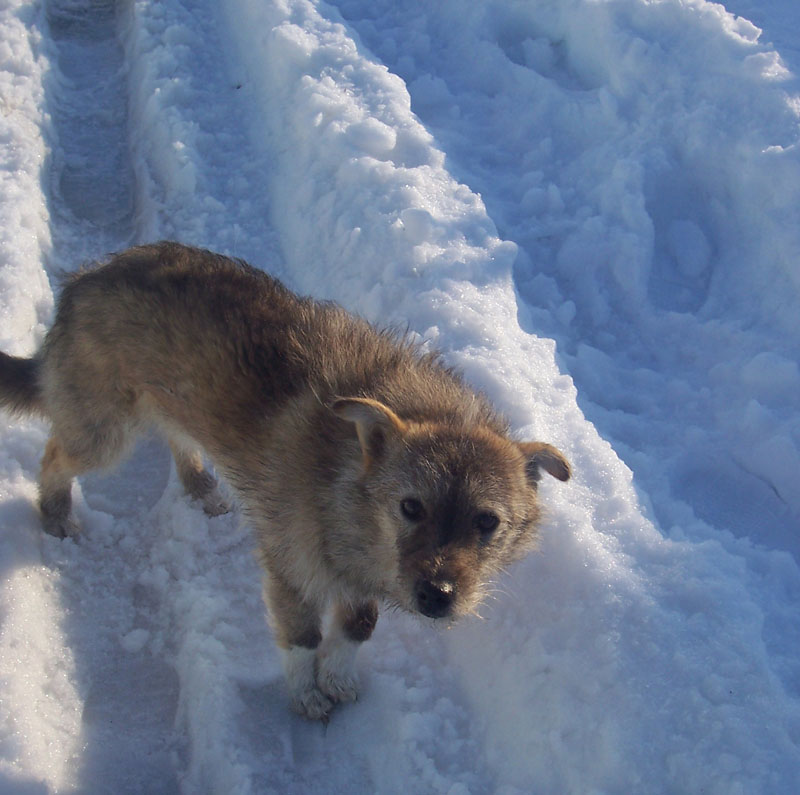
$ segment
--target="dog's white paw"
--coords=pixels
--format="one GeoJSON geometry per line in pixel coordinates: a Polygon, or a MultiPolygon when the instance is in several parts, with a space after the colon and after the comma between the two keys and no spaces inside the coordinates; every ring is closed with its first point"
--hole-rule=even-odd
{"type": "Polygon", "coordinates": [[[355,675],[342,674],[335,671],[321,671],[318,676],[317,680],[319,688],[328,698],[335,702],[345,702],[358,700],[358,681],[355,675]]]}
{"type": "Polygon", "coordinates": [[[290,693],[290,705],[292,710],[303,717],[312,720],[319,720],[326,722],[335,703],[329,698],[315,685],[300,691],[290,693]]]}
{"type": "Polygon", "coordinates": [[[319,651],[317,661],[317,683],[321,691],[335,702],[355,701],[358,696],[358,678],[355,667],[355,657],[359,644],[340,636],[336,636],[323,641],[319,651]]]}
{"type": "Polygon", "coordinates": [[[328,716],[334,705],[333,701],[324,694],[317,685],[316,676],[316,650],[297,646],[293,646],[284,652],[283,657],[286,680],[289,693],[291,709],[298,714],[309,719],[327,721],[328,716]]]}

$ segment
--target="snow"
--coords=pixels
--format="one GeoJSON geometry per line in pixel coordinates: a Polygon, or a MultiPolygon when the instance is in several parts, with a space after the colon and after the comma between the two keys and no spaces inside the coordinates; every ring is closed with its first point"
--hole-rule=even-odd
{"type": "Polygon", "coordinates": [[[260,577],[248,532],[235,514],[210,519],[183,497],[162,443],[146,439],[120,471],[84,477],[73,493],[84,536],[68,543],[41,535],[34,506],[37,468],[47,431],[43,423],[0,417],[0,789],[4,792],[498,792],[653,792],[794,793],[800,769],[800,310],[799,12],[793,0],[539,0],[446,0],[425,5],[409,0],[146,0],[50,1],[5,0],[0,15],[0,348],[20,356],[34,351],[48,326],[58,270],[137,242],[170,237],[245,257],[303,292],[335,300],[375,321],[401,325],[438,348],[507,414],[518,437],[543,439],[564,449],[576,473],[570,484],[542,483],[547,513],[540,550],[512,569],[478,619],[441,632],[407,615],[386,614],[358,657],[363,695],[337,711],[326,729],[289,714],[280,661],[262,614],[260,577]]]}

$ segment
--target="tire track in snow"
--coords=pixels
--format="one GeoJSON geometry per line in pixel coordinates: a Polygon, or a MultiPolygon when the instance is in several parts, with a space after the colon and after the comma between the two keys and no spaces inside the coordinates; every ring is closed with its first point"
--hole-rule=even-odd
{"type": "MultiPolygon", "coordinates": [[[[140,653],[142,627],[152,625],[139,581],[142,569],[137,548],[143,537],[138,524],[144,507],[155,502],[166,481],[169,463],[161,447],[151,442],[141,445],[119,472],[109,476],[90,474],[74,487],[76,510],[85,532],[75,543],[43,538],[43,561],[56,569],[65,641],[74,661],[74,682],[83,700],[80,727],[82,753],[74,761],[73,778],[81,792],[175,792],[177,784],[171,754],[178,687],[175,672],[165,659],[140,653]],[[131,709],[130,691],[137,692],[135,708],[131,709]]],[[[50,35],[45,47],[53,66],[44,86],[52,119],[52,154],[49,178],[50,227],[54,247],[46,265],[53,272],[71,270],[83,263],[127,247],[137,238],[136,200],[140,198],[129,142],[128,71],[122,38],[131,8],[125,0],[48,0],[44,7],[44,29],[50,35]]]]}
{"type": "MultiPolygon", "coordinates": [[[[173,777],[186,792],[256,792],[276,787],[283,791],[312,791],[319,763],[314,753],[309,760],[315,772],[306,786],[302,750],[320,730],[290,716],[279,662],[264,619],[259,570],[252,555],[252,538],[236,514],[209,520],[185,500],[171,470],[168,488],[156,505],[127,519],[116,514],[110,533],[126,548],[131,586],[123,595],[123,613],[130,618],[120,637],[136,659],[148,659],[169,672],[173,680],[167,694],[176,701],[175,732],[168,746],[173,777]]],[[[247,87],[236,59],[222,39],[216,3],[177,1],[138,4],[126,34],[134,163],[138,184],[139,235],[144,239],[173,238],[240,256],[280,273],[280,259],[269,222],[269,197],[264,189],[269,164],[262,152],[251,147],[247,135],[249,113],[247,87]]],[[[132,489],[125,472],[108,496],[124,495],[132,489]]],[[[139,714],[135,703],[120,704],[121,712],[139,714]]]]}
{"type": "MultiPolygon", "coordinates": [[[[70,776],[83,792],[247,791],[249,774],[242,766],[234,715],[241,707],[236,682],[227,669],[238,656],[264,660],[259,670],[270,672],[268,654],[244,653],[236,638],[255,637],[249,644],[267,640],[257,569],[234,515],[210,523],[220,536],[209,535],[209,522],[197,507],[189,505],[174,482],[169,456],[160,440],[141,443],[130,460],[112,474],[89,474],[74,487],[75,510],[84,532],[75,543],[43,538],[44,562],[57,571],[61,624],[74,666],[71,677],[83,701],[80,730],[83,749],[70,776]]],[[[243,255],[270,249],[264,201],[253,197],[246,177],[254,171],[238,121],[242,110],[219,100],[236,94],[223,65],[203,57],[212,41],[215,11],[198,4],[52,0],[45,8],[51,58],[56,66],[48,82],[48,105],[53,115],[53,163],[50,194],[51,230],[54,241],[50,269],[69,269],[140,240],[169,236],[243,255]]],[[[280,690],[275,710],[286,714],[280,690]]]]}
{"type": "Polygon", "coordinates": [[[49,191],[54,245],[54,261],[61,268],[72,269],[85,259],[97,257],[129,245],[134,237],[134,208],[135,186],[128,141],[127,87],[123,48],[119,35],[126,4],[123,0],[93,0],[89,4],[72,0],[48,0],[45,4],[46,28],[50,35],[50,50],[53,68],[46,85],[52,118],[54,141],[49,191]]]}
{"type": "MultiPolygon", "coordinates": [[[[169,455],[160,440],[145,440],[116,472],[83,476],[73,489],[76,514],[85,532],[75,543],[43,538],[43,560],[56,571],[64,641],[73,664],[70,678],[83,700],[80,727],[81,755],[74,759],[70,776],[84,792],[232,791],[247,787],[250,774],[239,762],[240,744],[233,715],[241,708],[236,682],[226,669],[238,655],[263,661],[259,673],[270,672],[269,655],[243,652],[237,637],[267,638],[257,570],[235,515],[213,521],[220,538],[210,535],[207,517],[187,502],[173,480],[169,455]]],[[[47,104],[53,116],[49,206],[54,249],[48,263],[51,270],[69,269],[142,240],[169,236],[247,256],[271,250],[264,199],[252,191],[246,177],[257,172],[238,123],[242,115],[224,64],[204,57],[214,39],[215,10],[196,3],[129,4],[120,0],[50,0],[45,9],[48,54],[55,65],[47,83],[47,104]]],[[[281,689],[275,711],[285,715],[281,689]]]]}

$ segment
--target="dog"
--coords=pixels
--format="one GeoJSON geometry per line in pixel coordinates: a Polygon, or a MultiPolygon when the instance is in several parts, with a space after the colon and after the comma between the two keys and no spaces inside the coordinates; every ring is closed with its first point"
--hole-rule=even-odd
{"type": "Polygon", "coordinates": [[[139,429],[156,427],[169,443],[182,486],[212,516],[228,510],[212,475],[204,466],[204,455],[225,480],[256,536],[258,556],[264,569],[264,599],[283,661],[292,709],[309,719],[326,721],[335,703],[356,699],[355,652],[373,634],[381,602],[444,624],[476,610],[492,576],[534,546],[540,514],[536,488],[542,472],[566,482],[571,468],[562,453],[548,443],[511,441],[506,421],[435,354],[393,331],[381,330],[332,303],[296,296],[276,279],[240,260],[171,242],[133,248],[66,278],[52,325],[39,352],[28,360],[0,353],[0,405],[13,412],[40,415],[53,425],[40,467],[39,504],[44,531],[63,539],[79,532],[71,516],[71,479],[119,461],[139,429]],[[322,618],[330,608],[332,621],[323,639],[322,618]]]}

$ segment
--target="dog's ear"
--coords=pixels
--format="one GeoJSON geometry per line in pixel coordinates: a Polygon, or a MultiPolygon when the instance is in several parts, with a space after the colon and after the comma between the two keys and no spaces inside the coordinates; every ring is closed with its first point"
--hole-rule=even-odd
{"type": "Polygon", "coordinates": [[[561,481],[567,481],[571,475],[571,466],[560,451],[549,444],[538,442],[524,442],[517,445],[526,458],[526,473],[529,480],[535,485],[541,478],[541,468],[553,477],[561,481]]]}
{"type": "Polygon", "coordinates": [[[376,400],[368,398],[340,398],[331,403],[331,409],[340,417],[355,423],[364,458],[365,467],[369,465],[372,461],[380,457],[389,438],[396,435],[402,436],[407,430],[406,424],[388,407],[376,400]]]}

